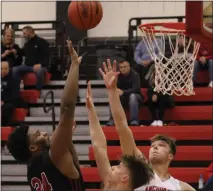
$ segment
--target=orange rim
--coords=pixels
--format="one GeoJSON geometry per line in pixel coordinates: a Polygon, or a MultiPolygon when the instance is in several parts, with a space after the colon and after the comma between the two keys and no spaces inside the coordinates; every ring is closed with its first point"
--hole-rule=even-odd
{"type": "Polygon", "coordinates": [[[150,33],[185,33],[185,23],[181,22],[175,22],[177,23],[173,22],[175,23],[169,22],[171,23],[155,23],[143,24],[139,26],[140,30],[150,33]],[[159,27],[159,26],[163,27],[159,30],[160,29],[155,29],[155,27],[159,27]],[[173,29],[171,30],[168,29],[173,29]]]}

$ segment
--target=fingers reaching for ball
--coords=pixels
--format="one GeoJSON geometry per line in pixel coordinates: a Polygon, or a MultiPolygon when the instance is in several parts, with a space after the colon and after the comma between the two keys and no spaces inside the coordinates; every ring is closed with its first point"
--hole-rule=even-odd
{"type": "Polygon", "coordinates": [[[74,48],[73,47],[72,41],[68,40],[67,41],[67,46],[71,57],[72,63],[73,61],[76,62],[76,60],[78,64],[80,64],[82,59],[81,55],[79,58],[78,55],[74,48]]]}
{"type": "Polygon", "coordinates": [[[99,69],[99,73],[100,72],[103,78],[105,85],[107,88],[108,89],[117,89],[117,81],[119,73],[120,72],[116,72],[116,61],[113,62],[113,66],[111,63],[110,59],[107,59],[107,65],[104,61],[103,66],[103,71],[100,67],[99,69]]]}

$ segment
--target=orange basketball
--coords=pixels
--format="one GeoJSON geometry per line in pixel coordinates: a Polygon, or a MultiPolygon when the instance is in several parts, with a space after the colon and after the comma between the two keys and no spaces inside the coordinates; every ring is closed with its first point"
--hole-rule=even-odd
{"type": "Polygon", "coordinates": [[[82,30],[86,30],[91,29],[97,26],[100,22],[102,18],[103,14],[102,6],[101,6],[100,2],[94,1],[74,1],[72,2],[71,2],[68,8],[68,17],[70,21],[77,29],[82,30]]]}

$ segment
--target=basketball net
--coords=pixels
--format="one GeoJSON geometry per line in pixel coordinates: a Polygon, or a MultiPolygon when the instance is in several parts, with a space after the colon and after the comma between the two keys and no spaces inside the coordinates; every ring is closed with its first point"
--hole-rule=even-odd
{"type": "Polygon", "coordinates": [[[139,27],[142,33],[142,39],[146,45],[149,53],[155,64],[155,86],[154,91],[169,95],[173,95],[174,94],[178,96],[185,95],[187,96],[194,95],[192,78],[195,59],[199,50],[200,44],[194,41],[190,38],[185,36],[185,27],[184,23],[157,23],[153,24],[146,24],[139,27]]]}

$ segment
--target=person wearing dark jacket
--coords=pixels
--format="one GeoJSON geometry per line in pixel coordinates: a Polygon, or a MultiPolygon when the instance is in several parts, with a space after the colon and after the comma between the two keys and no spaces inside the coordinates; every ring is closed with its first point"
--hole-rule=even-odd
{"type": "Polygon", "coordinates": [[[193,77],[193,82],[195,85],[196,81],[197,73],[201,70],[208,70],[210,78],[209,87],[211,87],[212,89],[213,83],[213,63],[212,52],[212,48],[211,48],[205,44],[202,44],[200,47],[197,57],[197,58],[194,64],[193,77]]]}
{"type": "Polygon", "coordinates": [[[173,97],[168,95],[164,95],[161,93],[156,92],[154,91],[155,85],[154,81],[155,75],[155,67],[154,65],[150,67],[150,69],[145,78],[148,80],[149,80],[149,87],[147,92],[148,102],[148,108],[151,114],[153,122],[152,122],[151,126],[163,126],[164,117],[165,109],[173,107],[174,105],[173,97]]]}
{"type": "Polygon", "coordinates": [[[20,45],[15,44],[14,41],[14,31],[10,28],[7,29],[6,28],[3,34],[3,38],[1,44],[1,61],[7,61],[9,63],[10,67],[11,68],[15,66],[18,66],[22,64],[23,58],[22,60],[21,50],[19,46],[20,45]]]}
{"type": "Polygon", "coordinates": [[[19,84],[13,79],[11,70],[10,70],[8,62],[3,61],[2,63],[1,61],[1,118],[2,126],[10,125],[9,124],[12,117],[12,113],[14,108],[16,104],[15,102],[20,99],[19,84]]]}
{"type": "Polygon", "coordinates": [[[27,40],[23,47],[22,52],[23,56],[25,56],[25,60],[24,65],[19,66],[13,68],[13,74],[15,79],[20,82],[21,80],[21,76],[25,74],[30,72],[34,72],[36,74],[37,78],[36,89],[39,91],[41,91],[44,79],[45,73],[46,72],[48,68],[49,58],[49,47],[48,43],[45,39],[41,38],[34,33],[34,29],[29,26],[27,26],[23,28],[23,34],[25,39],[27,40]]]}
{"type": "MultiPolygon", "coordinates": [[[[136,73],[133,69],[132,70],[128,61],[123,60],[121,61],[120,61],[118,66],[119,68],[120,73],[118,77],[118,81],[117,84],[118,90],[120,97],[121,103],[124,108],[128,108],[130,113],[130,125],[133,126],[138,126],[139,124],[139,117],[138,119],[140,103],[141,104],[143,99],[142,95],[140,91],[140,78],[137,72],[136,73]]],[[[105,125],[109,126],[113,126],[115,124],[114,123],[111,112],[110,110],[110,119],[108,123],[105,125]]]]}

